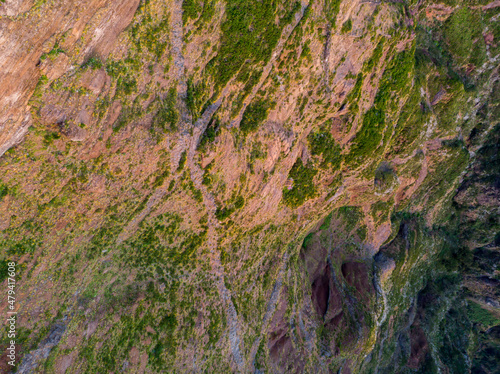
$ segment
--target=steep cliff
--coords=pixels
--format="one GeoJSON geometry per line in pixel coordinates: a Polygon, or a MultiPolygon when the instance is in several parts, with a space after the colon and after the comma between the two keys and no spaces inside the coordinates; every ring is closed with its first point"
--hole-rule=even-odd
{"type": "MultiPolygon", "coordinates": [[[[499,188],[499,2],[482,0],[375,1],[195,0],[94,0],[90,1],[6,0],[0,3],[0,234],[0,279],[7,285],[7,262],[17,262],[17,373],[301,372],[322,373],[495,372],[499,370],[499,188]]],[[[5,353],[0,360],[2,370],[10,370],[5,353]]],[[[1,347],[7,347],[10,341],[2,334],[1,347]]]]}

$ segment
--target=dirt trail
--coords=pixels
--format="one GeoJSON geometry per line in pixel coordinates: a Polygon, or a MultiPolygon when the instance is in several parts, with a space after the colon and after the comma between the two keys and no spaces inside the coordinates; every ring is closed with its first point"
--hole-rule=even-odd
{"type": "Polygon", "coordinates": [[[210,260],[213,271],[217,278],[217,285],[218,291],[222,298],[225,306],[226,315],[229,327],[229,340],[232,353],[236,364],[240,372],[244,372],[244,363],[240,349],[241,342],[239,329],[238,318],[230,293],[225,284],[224,277],[224,269],[220,261],[220,254],[217,250],[218,242],[218,235],[215,229],[220,225],[215,216],[216,208],[215,200],[202,183],[203,170],[194,162],[194,157],[198,140],[198,136],[194,136],[191,140],[191,145],[188,151],[188,163],[191,174],[191,178],[195,186],[202,192],[204,204],[208,215],[207,245],[210,251],[210,260]]]}
{"type": "MultiPolygon", "coordinates": [[[[194,125],[193,134],[188,152],[188,163],[191,173],[191,178],[196,187],[201,191],[208,215],[208,237],[207,244],[211,253],[212,268],[218,279],[218,289],[226,306],[226,314],[229,326],[229,338],[233,355],[240,372],[245,371],[245,364],[240,349],[240,335],[238,323],[238,317],[229,291],[225,285],[224,278],[224,271],[217,248],[217,237],[216,228],[219,224],[215,216],[216,207],[214,199],[202,183],[203,170],[193,161],[196,153],[196,147],[210,120],[221,105],[223,99],[227,96],[231,80],[224,88],[218,100],[206,109],[194,125]]],[[[264,69],[262,77],[247,99],[247,103],[251,101],[266,79],[276,59],[280,55],[287,40],[302,18],[306,6],[303,5],[293,24],[286,26],[269,62],[264,69]]],[[[276,307],[281,289],[285,265],[289,256],[285,253],[281,270],[272,292],[264,319],[262,333],[253,344],[249,361],[253,363],[261,337],[264,333],[276,307]]],[[[239,115],[240,119],[243,112],[243,108],[239,115]]]]}
{"type": "Polygon", "coordinates": [[[119,235],[117,239],[116,244],[120,244],[124,241],[128,239],[137,229],[139,225],[144,219],[151,211],[154,206],[162,199],[166,192],[163,188],[158,188],[151,196],[146,204],[145,208],[134,217],[127,225],[122,231],[119,235]]]}
{"type": "MultiPolygon", "coordinates": [[[[182,52],[183,42],[182,0],[174,0],[171,15],[171,38],[174,61],[173,73],[177,80],[178,103],[181,116],[181,127],[190,127],[192,131],[191,135],[186,131],[179,136],[176,146],[172,153],[172,163],[176,165],[184,149],[187,153],[187,165],[190,171],[190,176],[196,188],[201,191],[208,218],[207,245],[210,251],[210,260],[213,272],[217,278],[217,287],[224,303],[229,329],[229,340],[232,353],[239,372],[245,372],[246,365],[241,352],[241,337],[237,313],[233,303],[230,291],[226,287],[224,279],[224,268],[220,261],[220,254],[218,250],[218,235],[216,229],[220,226],[215,214],[217,208],[213,197],[202,183],[204,172],[195,161],[196,148],[212,117],[221,105],[224,98],[228,95],[232,80],[225,86],[216,102],[208,106],[199,119],[193,124],[186,105],[187,91],[187,84],[185,72],[185,60],[182,52]]],[[[265,67],[262,77],[245,102],[250,102],[267,78],[276,60],[280,55],[289,37],[302,18],[306,7],[307,2],[296,15],[293,23],[286,26],[269,62],[265,67]]],[[[270,297],[264,318],[261,336],[263,336],[276,307],[281,289],[288,256],[286,252],[283,257],[283,265],[270,297]]],[[[153,193],[144,210],[137,215],[127,226],[120,235],[118,241],[122,242],[149,213],[166,192],[160,188],[153,193]]],[[[261,337],[253,343],[249,362],[253,362],[261,337]]],[[[239,115],[241,119],[243,109],[239,115]]]]}
{"type": "Polygon", "coordinates": [[[173,70],[173,74],[177,81],[177,91],[179,99],[179,106],[181,118],[181,128],[186,125],[191,123],[191,117],[187,108],[186,102],[187,96],[187,81],[185,71],[185,61],[183,53],[184,42],[183,39],[182,0],[172,0],[171,19],[171,33],[170,37],[172,46],[172,53],[174,65],[173,70]]]}
{"type": "Polygon", "coordinates": [[[254,342],[251,348],[250,355],[248,362],[248,366],[252,365],[251,366],[252,371],[255,371],[255,357],[262,338],[267,332],[268,326],[271,319],[275,311],[279,298],[281,294],[281,290],[283,285],[283,280],[289,257],[288,251],[286,251],[283,256],[280,272],[279,273],[269,300],[267,304],[266,312],[264,316],[262,324],[261,331],[259,335],[254,342]]]}

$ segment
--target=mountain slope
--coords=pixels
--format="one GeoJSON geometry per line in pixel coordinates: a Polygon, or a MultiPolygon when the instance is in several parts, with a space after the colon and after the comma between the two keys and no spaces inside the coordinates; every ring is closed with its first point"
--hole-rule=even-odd
{"type": "MultiPolygon", "coordinates": [[[[17,262],[18,372],[76,373],[131,372],[343,372],[469,372],[497,372],[499,307],[498,292],[498,66],[499,60],[498,3],[479,0],[386,2],[206,0],[60,2],[6,1],[0,4],[2,99],[0,146],[0,234],[2,281],[7,284],[6,263],[17,262]]],[[[9,371],[6,353],[0,365],[9,371]]]]}

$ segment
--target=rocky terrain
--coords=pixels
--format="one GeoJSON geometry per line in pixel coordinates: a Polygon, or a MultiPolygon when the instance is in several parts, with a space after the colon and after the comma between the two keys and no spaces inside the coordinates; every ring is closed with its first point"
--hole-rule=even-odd
{"type": "Polygon", "coordinates": [[[500,140],[500,2],[496,0],[403,0],[399,1],[283,0],[0,0],[0,250],[1,312],[7,311],[8,262],[16,261],[16,368],[7,363],[8,334],[1,334],[0,368],[7,373],[500,373],[500,236],[499,232],[500,170],[498,151],[500,140]]]}

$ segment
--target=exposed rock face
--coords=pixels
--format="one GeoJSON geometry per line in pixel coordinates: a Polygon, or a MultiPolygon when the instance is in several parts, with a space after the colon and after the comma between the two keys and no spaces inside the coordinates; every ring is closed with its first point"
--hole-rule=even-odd
{"type": "Polygon", "coordinates": [[[18,262],[16,310],[19,316],[18,372],[158,373],[163,372],[321,373],[496,372],[500,295],[498,290],[499,210],[499,66],[499,1],[407,1],[403,2],[246,0],[96,0],[82,1],[6,0],[0,3],[0,279],[6,285],[7,261],[18,262]]]}
{"type": "Polygon", "coordinates": [[[9,0],[0,4],[0,15],[4,15],[0,20],[0,80],[2,84],[0,88],[0,155],[22,140],[33,121],[30,117],[28,103],[42,74],[51,80],[57,79],[71,68],[73,64],[79,64],[91,55],[97,55],[105,58],[114,47],[118,36],[131,21],[140,0],[107,1],[103,0],[88,1],[54,2],[49,3],[19,0],[9,0]],[[46,63],[40,60],[44,53],[49,53],[55,48],[64,51],[53,61],[46,63]],[[59,39],[63,39],[60,45],[55,43],[59,39]]]}

